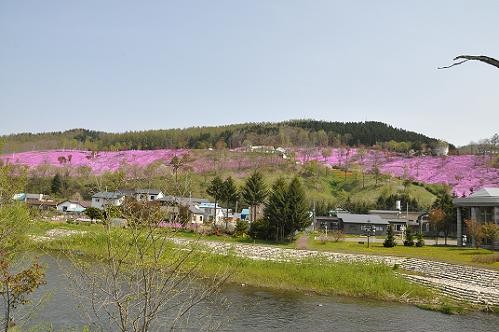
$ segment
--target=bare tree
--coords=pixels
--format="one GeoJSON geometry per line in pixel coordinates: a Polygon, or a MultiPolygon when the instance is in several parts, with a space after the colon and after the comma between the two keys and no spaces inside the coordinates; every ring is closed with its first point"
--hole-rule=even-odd
{"type": "Polygon", "coordinates": [[[193,308],[211,299],[215,298],[222,284],[229,276],[228,269],[222,268],[210,278],[201,278],[200,268],[208,254],[202,252],[197,246],[178,247],[172,241],[175,232],[159,228],[163,213],[160,207],[151,203],[130,201],[120,208],[121,217],[126,219],[127,228],[113,227],[109,218],[105,222],[105,233],[99,235],[94,244],[99,253],[97,262],[84,259],[75,255],[70,256],[74,263],[76,272],[69,273],[69,277],[81,297],[81,301],[90,321],[105,330],[109,329],[121,331],[143,331],[174,329],[187,322],[193,308]]]}
{"type": "Polygon", "coordinates": [[[466,55],[461,55],[454,58],[455,63],[452,64],[448,66],[438,67],[438,69],[445,69],[450,68],[454,66],[460,65],[468,61],[479,61],[493,66],[497,68],[499,68],[499,60],[486,56],[480,55],[482,56],[466,55]]]}

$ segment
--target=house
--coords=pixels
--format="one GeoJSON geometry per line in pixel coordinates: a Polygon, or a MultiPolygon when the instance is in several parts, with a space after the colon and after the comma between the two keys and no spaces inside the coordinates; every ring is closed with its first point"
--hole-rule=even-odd
{"type": "Polygon", "coordinates": [[[52,210],[56,208],[57,203],[51,200],[38,200],[30,199],[25,201],[27,206],[30,208],[38,209],[39,210],[52,210]]]}
{"type": "Polygon", "coordinates": [[[138,201],[153,201],[164,198],[165,197],[164,193],[160,190],[156,189],[134,189],[130,190],[126,189],[121,189],[117,192],[121,193],[127,197],[131,197],[136,199],[138,201]]]}
{"type": "Polygon", "coordinates": [[[91,206],[91,202],[81,201],[66,200],[57,204],[56,209],[61,212],[66,213],[71,213],[78,214],[83,213],[86,209],[87,208],[91,206]]]}
{"type": "Polygon", "coordinates": [[[92,199],[91,206],[96,208],[103,209],[107,206],[118,206],[122,205],[125,199],[125,195],[123,193],[119,192],[98,192],[92,196],[92,199]]]}
{"type": "Polygon", "coordinates": [[[376,235],[386,235],[387,227],[391,224],[386,220],[377,215],[365,214],[338,213],[337,212],[337,217],[339,221],[339,228],[346,234],[350,234],[361,235],[365,233],[368,225],[373,225],[376,233],[376,235]]]}
{"type": "Polygon", "coordinates": [[[204,220],[208,222],[213,222],[215,216],[215,223],[220,223],[224,221],[224,219],[225,215],[222,207],[217,204],[209,202],[204,202],[197,205],[197,208],[203,211],[204,216],[204,220]]]}
{"type": "MultiPolygon", "coordinates": [[[[494,223],[495,225],[499,225],[499,188],[485,187],[467,197],[457,198],[453,199],[453,202],[456,207],[456,233],[458,245],[463,245],[463,240],[462,236],[466,233],[466,226],[464,222],[466,220],[473,220],[481,224],[490,223],[494,223]]],[[[499,245],[499,240],[496,240],[496,245],[499,245]]]]}
{"type": "Polygon", "coordinates": [[[191,205],[189,208],[190,219],[190,223],[200,225],[198,224],[203,224],[205,220],[205,216],[204,211],[200,209],[195,205],[191,205]]]}
{"type": "Polygon", "coordinates": [[[341,230],[340,227],[340,221],[338,217],[336,216],[315,216],[314,230],[320,230],[337,231],[341,230]]]}
{"type": "Polygon", "coordinates": [[[25,201],[23,202],[32,201],[51,201],[49,196],[41,193],[34,194],[30,193],[18,193],[13,196],[13,200],[20,201],[25,201]]]}
{"type": "Polygon", "coordinates": [[[25,202],[27,206],[31,208],[35,208],[41,210],[50,210],[56,208],[56,202],[50,199],[49,195],[42,194],[20,193],[13,195],[12,199],[16,201],[25,202]]]}
{"type": "Polygon", "coordinates": [[[172,196],[164,196],[154,201],[159,203],[163,211],[167,214],[167,218],[170,222],[174,222],[178,221],[179,215],[188,211],[189,217],[189,222],[195,224],[202,224],[207,220],[205,211],[199,208],[199,204],[204,203],[209,203],[208,199],[190,197],[172,196]],[[182,213],[182,208],[186,209],[184,209],[182,213]]]}

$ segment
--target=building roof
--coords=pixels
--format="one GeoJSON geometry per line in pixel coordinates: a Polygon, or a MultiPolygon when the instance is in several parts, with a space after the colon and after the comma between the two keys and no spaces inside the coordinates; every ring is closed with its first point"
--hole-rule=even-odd
{"type": "Polygon", "coordinates": [[[192,205],[189,207],[189,211],[194,214],[204,214],[204,211],[198,208],[194,205],[192,205]]]}
{"type": "Polygon", "coordinates": [[[77,204],[85,208],[87,208],[91,206],[91,202],[87,201],[83,201],[69,200],[65,200],[58,203],[57,202],[57,206],[58,206],[66,202],[68,202],[72,204],[77,204]]]}
{"type": "Polygon", "coordinates": [[[111,199],[118,199],[124,196],[126,196],[121,192],[98,192],[92,196],[92,198],[96,198],[111,199]]]}
{"type": "Polygon", "coordinates": [[[174,196],[169,195],[158,199],[157,201],[162,202],[176,203],[184,205],[188,205],[196,203],[198,204],[202,203],[209,202],[209,200],[201,198],[190,197],[186,197],[174,196]]]}
{"type": "MultiPolygon", "coordinates": [[[[215,208],[215,203],[209,202],[203,202],[199,204],[199,208],[203,209],[204,208],[209,208],[211,209],[215,208]]],[[[216,207],[218,209],[222,209],[222,208],[217,202],[216,207]]]]}
{"type": "Polygon", "coordinates": [[[135,194],[143,194],[154,195],[158,195],[163,192],[162,191],[157,189],[135,189],[135,194]]]}
{"type": "Polygon", "coordinates": [[[158,194],[162,193],[162,191],[158,189],[120,189],[116,191],[126,196],[133,196],[137,194],[160,195],[158,194]]]}
{"type": "Polygon", "coordinates": [[[38,194],[26,193],[25,195],[25,199],[30,199],[37,200],[41,198],[43,199],[44,195],[42,194],[38,194]]]}
{"type": "Polygon", "coordinates": [[[360,214],[342,213],[338,213],[337,216],[339,218],[345,223],[365,224],[369,224],[388,225],[389,223],[388,221],[381,218],[380,216],[372,214],[360,214]]]}
{"type": "Polygon", "coordinates": [[[485,187],[466,197],[458,198],[453,199],[453,203],[457,206],[499,206],[499,188],[485,187]]]}
{"type": "Polygon", "coordinates": [[[468,197],[499,197],[499,188],[498,188],[485,187],[475,192],[468,197]]]}
{"type": "Polygon", "coordinates": [[[56,202],[52,201],[47,201],[41,200],[43,201],[31,199],[29,200],[27,200],[26,203],[27,205],[40,206],[51,206],[55,207],[57,204],[56,202]]]}

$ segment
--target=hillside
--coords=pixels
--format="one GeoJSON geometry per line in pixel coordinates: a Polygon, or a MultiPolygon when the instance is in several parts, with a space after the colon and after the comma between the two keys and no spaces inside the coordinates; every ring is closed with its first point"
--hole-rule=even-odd
{"type": "MultiPolygon", "coordinates": [[[[172,170],[170,162],[174,156],[182,157],[181,171],[196,179],[191,185],[195,188],[215,174],[230,175],[239,180],[257,168],[266,169],[270,180],[279,176],[289,177],[297,174],[308,181],[321,198],[331,198],[331,173],[327,174],[328,169],[334,168],[338,169],[338,173],[355,177],[355,188],[359,187],[361,175],[367,176],[369,183],[377,193],[380,189],[373,179],[378,178],[380,184],[393,183],[395,190],[406,182],[449,185],[456,195],[467,195],[472,191],[484,186],[499,187],[499,169],[488,167],[488,160],[482,156],[471,155],[440,157],[425,156],[411,157],[387,151],[343,148],[337,149],[327,149],[297,149],[288,151],[286,160],[278,153],[253,152],[242,150],[190,150],[186,149],[138,150],[107,152],[97,152],[73,150],[61,150],[26,152],[0,155],[0,160],[5,164],[23,165],[28,167],[32,177],[47,178],[59,173],[74,177],[87,177],[91,174],[99,176],[118,172],[125,179],[148,179],[156,176],[160,180],[171,176],[172,170]],[[375,176],[375,169],[379,170],[380,176],[375,176]]],[[[358,189],[359,197],[368,197],[371,202],[374,198],[358,189]]],[[[346,192],[355,192],[353,188],[346,188],[346,192]]],[[[203,193],[202,189],[191,189],[203,193]]]]}
{"type": "Polygon", "coordinates": [[[3,152],[7,153],[40,150],[69,149],[103,151],[140,150],[173,149],[185,148],[189,149],[200,148],[227,148],[232,149],[252,145],[263,145],[292,147],[359,146],[357,145],[372,146],[386,142],[402,142],[406,144],[400,148],[419,150],[424,146],[430,147],[438,143],[437,139],[428,137],[422,134],[396,128],[381,122],[332,122],[312,120],[292,120],[283,122],[271,123],[251,123],[204,127],[194,127],[183,129],[174,129],[135,131],[120,133],[110,133],[81,129],[74,129],[62,132],[55,132],[34,134],[26,133],[9,135],[0,137],[0,141],[4,143],[3,152]]]}

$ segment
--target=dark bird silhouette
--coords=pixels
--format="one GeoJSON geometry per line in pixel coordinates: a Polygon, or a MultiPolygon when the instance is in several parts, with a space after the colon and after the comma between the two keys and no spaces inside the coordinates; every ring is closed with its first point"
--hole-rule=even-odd
{"type": "Polygon", "coordinates": [[[436,68],[439,69],[443,69],[450,68],[454,66],[459,65],[471,60],[476,61],[480,61],[488,64],[493,66],[497,68],[499,68],[499,60],[486,56],[480,55],[482,56],[465,55],[461,55],[456,57],[452,60],[459,62],[456,62],[448,66],[440,67],[436,68]]]}

